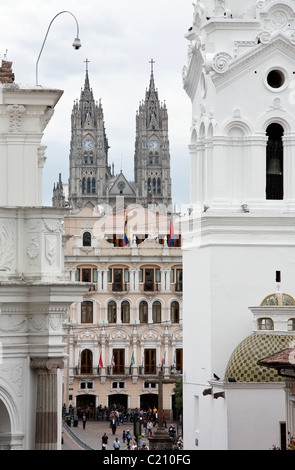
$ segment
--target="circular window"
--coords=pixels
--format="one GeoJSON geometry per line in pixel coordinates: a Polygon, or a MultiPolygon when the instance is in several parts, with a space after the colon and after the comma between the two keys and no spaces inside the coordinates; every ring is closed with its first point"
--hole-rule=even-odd
{"type": "Polygon", "coordinates": [[[280,70],[275,69],[270,71],[267,76],[267,82],[270,87],[273,88],[277,89],[282,87],[285,83],[286,77],[285,79],[285,74],[280,70]]]}

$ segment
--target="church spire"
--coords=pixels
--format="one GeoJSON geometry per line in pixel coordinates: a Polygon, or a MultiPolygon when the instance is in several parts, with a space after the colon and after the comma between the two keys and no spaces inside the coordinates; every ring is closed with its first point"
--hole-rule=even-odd
{"type": "Polygon", "coordinates": [[[147,90],[146,95],[146,99],[151,99],[149,98],[158,99],[158,96],[157,91],[155,87],[154,74],[154,66],[155,62],[152,58],[150,62],[149,62],[151,65],[151,70],[150,81],[149,90],[147,90]]]}

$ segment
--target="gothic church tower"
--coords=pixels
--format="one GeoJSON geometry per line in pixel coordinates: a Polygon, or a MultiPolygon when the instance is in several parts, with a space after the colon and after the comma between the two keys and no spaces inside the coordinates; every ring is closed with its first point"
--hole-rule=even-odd
{"type": "Polygon", "coordinates": [[[72,209],[77,210],[81,209],[87,204],[96,205],[98,201],[103,202],[106,200],[106,187],[108,182],[111,177],[111,172],[108,163],[108,151],[109,147],[105,129],[103,110],[101,103],[97,104],[94,99],[92,90],[89,83],[88,69],[86,66],[86,72],[84,88],[81,91],[80,100],[75,102],[73,107],[71,119],[72,127],[70,154],[69,183],[69,204],[72,209]]]}
{"type": "Polygon", "coordinates": [[[54,186],[52,202],[55,207],[67,205],[74,211],[78,211],[87,205],[94,207],[99,204],[106,204],[115,209],[117,198],[123,196],[125,206],[136,203],[146,207],[151,204],[156,205],[163,204],[167,207],[171,206],[172,199],[171,194],[170,155],[168,135],[168,116],[166,104],[161,104],[158,97],[158,92],[155,87],[153,67],[154,61],[150,61],[152,65],[149,87],[146,91],[145,100],[141,103],[136,116],[136,136],[134,162],[134,181],[128,181],[122,172],[115,176],[113,165],[111,170],[108,160],[108,140],[106,135],[103,110],[101,103],[97,104],[94,100],[93,93],[89,83],[88,68],[88,60],[86,60],[86,73],[84,87],[81,91],[80,100],[74,103],[71,119],[71,137],[69,173],[68,203],[65,199],[63,186],[60,181],[54,186]]]}
{"type": "Polygon", "coordinates": [[[165,204],[167,207],[171,202],[170,156],[168,134],[168,116],[166,104],[161,104],[158,97],[158,92],[155,87],[153,67],[154,61],[151,59],[151,72],[149,88],[146,92],[145,100],[140,104],[136,119],[136,135],[134,165],[135,185],[136,183],[138,194],[138,203],[144,206],[151,204],[165,204]]]}

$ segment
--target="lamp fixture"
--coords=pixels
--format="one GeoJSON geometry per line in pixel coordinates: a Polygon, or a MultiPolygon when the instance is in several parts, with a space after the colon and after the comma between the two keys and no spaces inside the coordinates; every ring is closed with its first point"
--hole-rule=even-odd
{"type": "Polygon", "coordinates": [[[78,22],[75,16],[69,11],[62,11],[55,15],[54,17],[51,21],[48,27],[42,46],[36,63],[36,85],[38,85],[38,68],[39,60],[41,56],[47,37],[51,26],[54,20],[60,15],[64,13],[69,13],[75,20],[77,28],[77,34],[75,39],[74,40],[72,45],[76,51],[77,50],[80,49],[82,45],[80,40],[79,37],[79,27],[78,22]]]}

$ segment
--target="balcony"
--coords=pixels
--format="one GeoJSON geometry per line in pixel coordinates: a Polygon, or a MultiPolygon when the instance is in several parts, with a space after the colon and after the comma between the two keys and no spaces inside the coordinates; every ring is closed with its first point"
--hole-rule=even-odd
{"type": "Polygon", "coordinates": [[[106,369],[106,375],[109,376],[121,376],[119,377],[126,376],[131,376],[132,374],[132,370],[131,366],[107,366],[106,369]]]}
{"type": "Polygon", "coordinates": [[[115,292],[127,292],[128,284],[126,283],[119,282],[116,282],[112,283],[112,291],[115,292]]]}
{"type": "Polygon", "coordinates": [[[145,292],[158,292],[159,290],[159,284],[157,283],[152,282],[148,281],[150,282],[145,282],[143,287],[145,292]]]}

